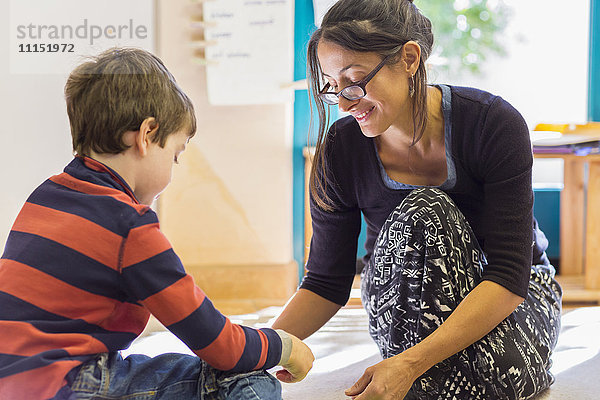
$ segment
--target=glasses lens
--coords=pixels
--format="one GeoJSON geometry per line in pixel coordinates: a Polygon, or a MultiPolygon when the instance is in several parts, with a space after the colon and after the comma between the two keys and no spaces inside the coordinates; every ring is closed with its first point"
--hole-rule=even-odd
{"type": "Polygon", "coordinates": [[[338,104],[339,100],[339,99],[336,94],[328,93],[322,93],[318,95],[324,102],[330,105],[333,105],[338,104]]]}
{"type": "Polygon", "coordinates": [[[365,93],[363,89],[359,86],[353,85],[355,86],[350,86],[343,89],[341,93],[346,99],[351,100],[357,100],[365,96],[365,93]]]}

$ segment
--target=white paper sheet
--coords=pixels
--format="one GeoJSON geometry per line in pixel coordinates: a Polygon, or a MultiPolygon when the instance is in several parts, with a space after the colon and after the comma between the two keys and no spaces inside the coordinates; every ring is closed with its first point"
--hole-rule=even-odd
{"type": "Polygon", "coordinates": [[[203,3],[204,20],[214,26],[205,28],[205,41],[216,43],[207,47],[205,53],[207,61],[207,83],[209,102],[214,105],[268,104],[289,102],[293,101],[293,90],[284,87],[293,81],[293,0],[218,0],[203,3]]]}

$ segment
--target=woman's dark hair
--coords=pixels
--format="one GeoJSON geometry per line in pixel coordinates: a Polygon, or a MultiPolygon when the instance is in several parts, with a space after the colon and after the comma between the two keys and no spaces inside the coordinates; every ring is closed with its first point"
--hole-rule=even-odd
{"type": "Polygon", "coordinates": [[[332,211],[334,205],[327,194],[327,167],[325,157],[325,149],[327,142],[327,128],[329,124],[329,114],[318,94],[324,83],[317,54],[318,43],[322,40],[330,42],[352,51],[377,53],[383,58],[392,54],[387,64],[399,63],[402,46],[409,41],[415,41],[421,48],[421,56],[418,68],[414,77],[413,116],[414,127],[413,134],[413,146],[422,136],[427,123],[427,78],[425,62],[431,53],[433,45],[433,34],[430,20],[422,14],[410,0],[340,0],[325,14],[320,28],[313,33],[308,44],[307,65],[310,84],[309,90],[315,101],[319,119],[318,133],[313,166],[310,176],[310,190],[314,200],[321,209],[332,211]]]}

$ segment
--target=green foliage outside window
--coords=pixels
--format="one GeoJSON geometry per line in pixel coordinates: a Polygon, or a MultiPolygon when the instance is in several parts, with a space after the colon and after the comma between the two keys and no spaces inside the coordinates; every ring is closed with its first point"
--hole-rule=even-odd
{"type": "Polygon", "coordinates": [[[469,72],[477,74],[482,71],[482,65],[491,54],[505,55],[505,48],[501,37],[510,17],[510,8],[500,0],[416,0],[415,4],[432,22],[435,40],[433,55],[429,58],[432,69],[446,72],[455,75],[459,75],[469,72]]]}

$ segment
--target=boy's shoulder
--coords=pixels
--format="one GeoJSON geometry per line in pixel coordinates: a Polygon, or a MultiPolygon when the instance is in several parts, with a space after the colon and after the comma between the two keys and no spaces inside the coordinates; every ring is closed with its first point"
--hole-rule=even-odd
{"type": "Polygon", "coordinates": [[[130,230],[140,226],[158,222],[158,218],[155,212],[148,206],[137,203],[130,189],[124,181],[120,180],[114,171],[99,171],[89,168],[83,159],[76,158],[66,166],[63,173],[51,177],[34,190],[27,200],[27,204],[43,208],[48,213],[60,214],[70,219],[71,224],[81,226],[92,223],[120,236],[126,237],[130,230]]]}

